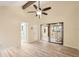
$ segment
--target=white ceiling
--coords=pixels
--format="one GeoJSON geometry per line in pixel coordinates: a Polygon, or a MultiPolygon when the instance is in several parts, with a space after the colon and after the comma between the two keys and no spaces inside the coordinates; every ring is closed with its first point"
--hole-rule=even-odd
{"type": "MultiPolygon", "coordinates": [[[[26,3],[28,2],[26,1],[0,1],[0,6],[21,6],[25,4],[26,3]]],[[[49,2],[43,1],[42,1],[41,0],[40,5],[45,5],[49,2]]],[[[37,5],[37,1],[35,4],[37,5]]]]}
{"type": "Polygon", "coordinates": [[[25,4],[26,3],[28,2],[26,1],[0,1],[0,6],[21,6],[25,4]]]}
{"type": "MultiPolygon", "coordinates": [[[[46,5],[51,1],[41,1],[40,4],[41,7],[46,5]]],[[[34,3],[34,4],[38,5],[38,2],[34,3]]]]}

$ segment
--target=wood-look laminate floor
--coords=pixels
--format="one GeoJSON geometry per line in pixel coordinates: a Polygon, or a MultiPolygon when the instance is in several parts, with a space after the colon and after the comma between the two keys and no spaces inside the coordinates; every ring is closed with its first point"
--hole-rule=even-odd
{"type": "Polygon", "coordinates": [[[2,50],[0,50],[0,56],[3,57],[79,57],[79,51],[78,50],[67,47],[65,47],[61,45],[56,44],[43,41],[38,41],[40,42],[28,43],[23,43],[21,48],[14,48],[2,50]]]}

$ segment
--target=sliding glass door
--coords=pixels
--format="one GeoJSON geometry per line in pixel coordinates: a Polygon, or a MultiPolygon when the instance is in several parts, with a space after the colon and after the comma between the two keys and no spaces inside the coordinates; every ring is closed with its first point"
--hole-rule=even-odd
{"type": "Polygon", "coordinates": [[[41,26],[41,39],[44,40],[55,43],[63,44],[63,22],[57,22],[59,23],[55,23],[43,24],[41,26]]]}
{"type": "Polygon", "coordinates": [[[63,23],[61,22],[57,23],[54,23],[50,25],[50,42],[52,42],[62,44],[63,42],[63,23]]]}

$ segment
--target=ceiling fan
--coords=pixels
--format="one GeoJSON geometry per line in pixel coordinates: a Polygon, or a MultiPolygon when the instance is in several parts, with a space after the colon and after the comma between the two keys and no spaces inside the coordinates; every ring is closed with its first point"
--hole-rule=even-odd
{"type": "Polygon", "coordinates": [[[38,1],[38,6],[34,5],[32,6],[37,10],[35,11],[29,11],[26,13],[35,13],[37,17],[38,15],[39,17],[39,19],[42,14],[44,15],[49,15],[44,11],[47,11],[51,9],[51,7],[47,7],[43,9],[40,8],[40,1],[38,1]]]}

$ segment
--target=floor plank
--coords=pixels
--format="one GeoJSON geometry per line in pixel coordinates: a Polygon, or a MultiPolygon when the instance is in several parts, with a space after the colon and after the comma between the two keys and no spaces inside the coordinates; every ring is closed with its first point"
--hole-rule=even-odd
{"type": "Polygon", "coordinates": [[[20,49],[16,48],[9,49],[9,48],[4,50],[0,50],[0,57],[79,57],[79,50],[68,47],[64,47],[66,46],[56,44],[43,41],[38,41],[40,42],[27,43],[23,43],[20,49]]]}

